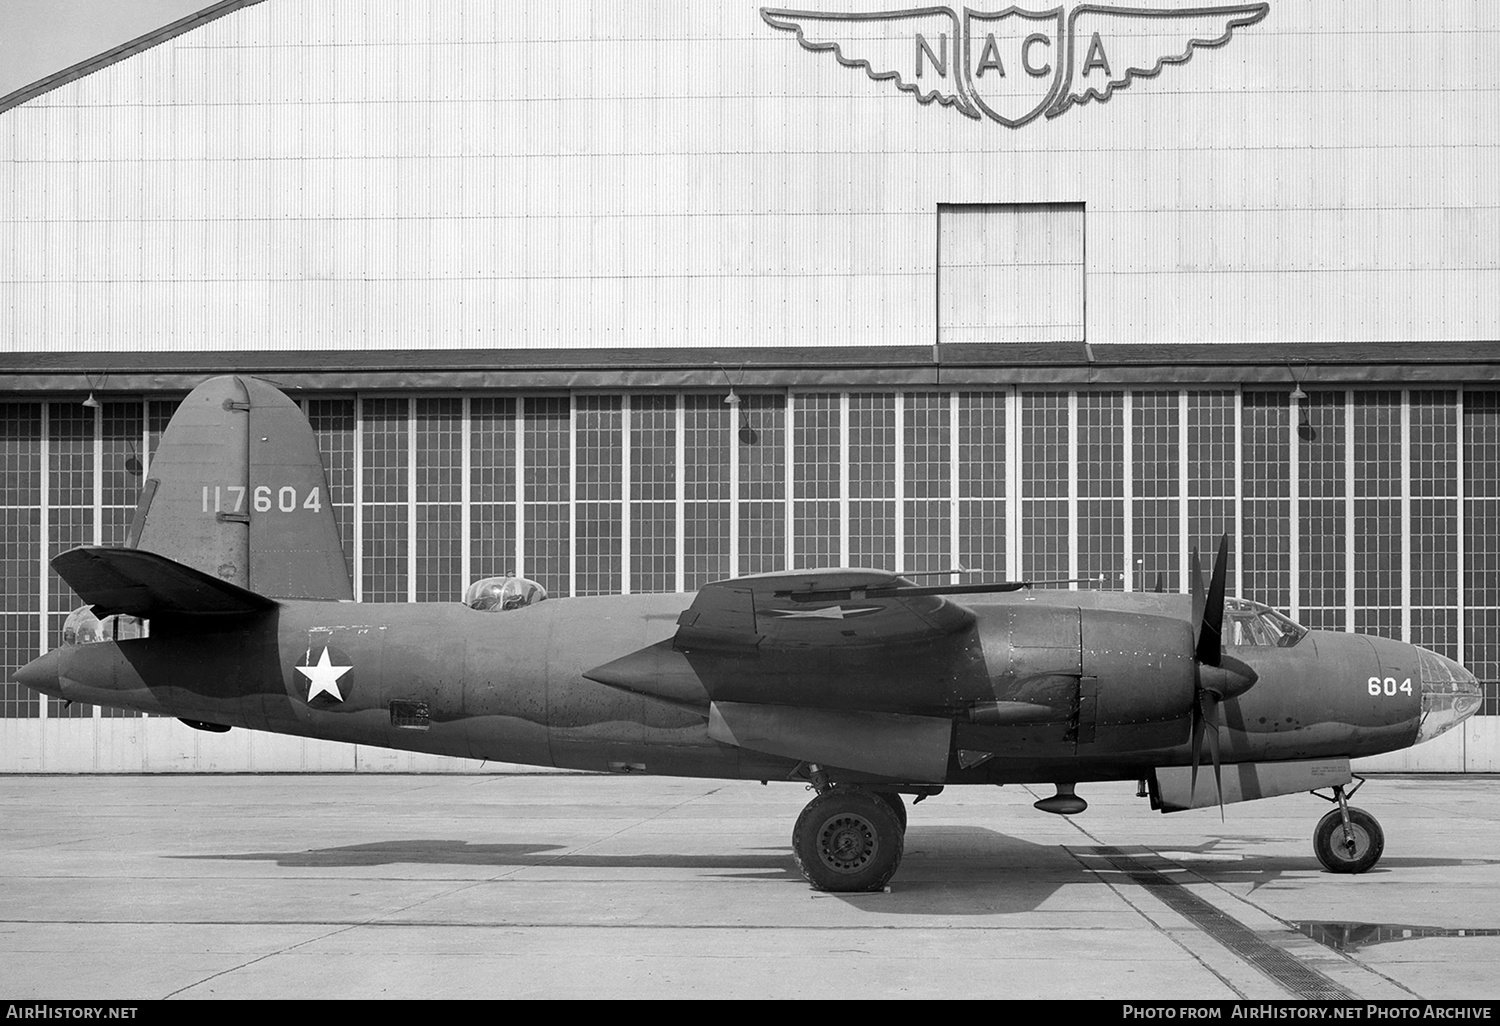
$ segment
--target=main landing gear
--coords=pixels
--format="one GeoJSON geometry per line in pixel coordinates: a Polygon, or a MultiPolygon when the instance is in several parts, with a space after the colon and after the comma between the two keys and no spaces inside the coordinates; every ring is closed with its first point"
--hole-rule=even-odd
{"type": "Polygon", "coordinates": [[[1378,821],[1366,811],[1348,805],[1347,800],[1364,782],[1362,778],[1356,778],[1359,782],[1346,792],[1343,786],[1334,786],[1332,799],[1313,791],[1317,796],[1336,803],[1338,808],[1327,813],[1319,822],[1313,834],[1314,851],[1321,864],[1330,872],[1353,874],[1365,872],[1377,862],[1383,853],[1384,837],[1378,821]]]}
{"type": "MultiPolygon", "coordinates": [[[[881,891],[897,870],[904,851],[907,811],[901,795],[892,791],[872,791],[853,786],[832,784],[819,766],[805,766],[807,777],[818,792],[798,817],[792,836],[793,851],[798,867],[814,889],[837,892],[881,891]]],[[[917,802],[942,789],[938,787],[919,789],[917,802]]]]}
{"type": "Polygon", "coordinates": [[[900,803],[900,796],[892,795],[889,799],[860,789],[834,787],[816,797],[801,811],[793,831],[793,852],[800,870],[814,888],[827,891],[850,892],[882,890],[899,866],[904,846],[904,831],[890,802],[900,803]]]}

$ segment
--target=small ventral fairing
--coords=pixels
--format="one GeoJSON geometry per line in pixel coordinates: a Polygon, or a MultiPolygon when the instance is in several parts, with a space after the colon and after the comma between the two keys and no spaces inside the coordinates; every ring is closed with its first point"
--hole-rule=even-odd
{"type": "Polygon", "coordinates": [[[903,795],[920,801],[954,785],[1053,784],[1057,793],[1035,803],[1045,813],[1080,814],[1087,805],[1074,789],[1085,781],[1138,780],[1152,807],[1167,812],[1327,788],[1335,805],[1314,830],[1314,850],[1328,870],[1359,873],[1376,863],[1385,842],[1375,818],[1349,804],[1352,758],[1403,749],[1449,729],[1479,708],[1480,687],[1460,664],[1392,639],[1308,630],[1262,605],[1225,596],[1227,540],[1221,543],[1209,583],[1188,596],[1030,590],[1019,584],[923,586],[891,573],[840,568],[716,581],[695,594],[553,599],[521,577],[479,581],[462,604],[359,604],[353,598],[316,441],[301,411],[273,386],[247,377],[219,377],[193,390],[172,420],[145,483],[125,548],[74,548],[52,564],[88,605],[70,620],[61,646],[18,671],[18,682],[59,698],[177,717],[198,730],[244,728],[472,758],[600,771],[807,782],[817,791],[793,827],[794,858],[813,887],[846,892],[882,888],[899,867],[907,818],[903,795]]]}

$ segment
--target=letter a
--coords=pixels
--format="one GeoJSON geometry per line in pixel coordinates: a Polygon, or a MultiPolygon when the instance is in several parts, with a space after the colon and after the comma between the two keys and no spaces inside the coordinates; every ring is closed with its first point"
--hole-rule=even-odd
{"type": "Polygon", "coordinates": [[[998,72],[1001,77],[1005,77],[1006,73],[1002,65],[994,33],[989,33],[987,37],[975,74],[976,78],[982,76],[986,70],[992,69],[998,72]]]}
{"type": "Polygon", "coordinates": [[[1096,30],[1093,34],[1081,76],[1087,76],[1091,70],[1097,67],[1102,69],[1107,77],[1113,77],[1099,33],[1096,30]]]}

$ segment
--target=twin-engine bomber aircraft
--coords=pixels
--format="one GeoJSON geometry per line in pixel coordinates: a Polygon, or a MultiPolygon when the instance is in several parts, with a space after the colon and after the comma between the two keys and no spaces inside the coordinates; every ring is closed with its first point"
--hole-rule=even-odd
{"type": "Polygon", "coordinates": [[[1205,589],[1194,559],[1192,596],[1061,591],[1040,595],[1020,584],[921,586],[892,573],[842,568],[715,581],[694,595],[636,595],[549,600],[532,581],[493,578],[470,587],[465,604],[355,604],[315,439],[299,408],[268,383],[233,376],[210,379],[188,395],[161,440],[124,547],[73,548],[52,564],[87,604],[69,619],[61,646],[18,671],[18,682],[62,699],[170,715],[204,731],[239,727],[462,757],[599,771],[808,782],[817,793],[798,818],[791,839],[797,864],[814,887],[838,892],[881,889],[899,867],[907,816],[902,794],[922,800],[956,784],[1053,783],[1057,793],[1034,803],[1042,811],[1074,815],[1087,807],[1074,788],[1084,781],[1140,780],[1153,808],[1170,811],[1327,788],[1335,805],[1313,832],[1316,855],[1332,872],[1364,872],[1381,856],[1384,840],[1376,819],[1346,802],[1355,788],[1349,759],[1405,748],[1449,729],[1477,710],[1481,689],[1463,666],[1427,650],[1383,638],[1308,630],[1262,605],[1225,597],[1226,538],[1205,589]]]}

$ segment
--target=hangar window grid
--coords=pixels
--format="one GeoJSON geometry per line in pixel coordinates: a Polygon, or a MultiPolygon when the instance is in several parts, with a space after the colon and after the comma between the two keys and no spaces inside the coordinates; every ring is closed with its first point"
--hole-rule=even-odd
{"type": "Polygon", "coordinates": [[[1078,564],[1074,575],[1103,590],[1121,590],[1124,586],[1125,520],[1124,509],[1125,446],[1124,441],[1125,405],[1123,392],[1079,392],[1076,397],[1077,425],[1077,451],[1069,463],[1076,471],[1078,564]]]}
{"type": "Polygon", "coordinates": [[[11,681],[12,673],[37,653],[44,618],[35,606],[44,575],[35,554],[41,549],[42,519],[45,509],[42,483],[43,409],[42,403],[0,403],[0,415],[7,429],[0,433],[0,533],[0,629],[0,646],[5,654],[0,663],[0,718],[33,718],[40,715],[40,695],[11,681]]]}
{"type": "Polygon", "coordinates": [[[793,562],[795,566],[834,566],[843,563],[844,540],[841,526],[846,518],[841,500],[845,499],[843,446],[845,434],[841,427],[846,407],[837,393],[798,394],[795,398],[792,437],[793,562]]]}
{"type": "Polygon", "coordinates": [[[629,590],[634,593],[675,591],[677,579],[678,498],[680,490],[678,447],[681,399],[668,395],[627,395],[624,399],[630,420],[629,480],[629,590]]]}
{"type": "Polygon", "coordinates": [[[684,561],[683,588],[694,591],[706,583],[732,576],[731,567],[738,563],[737,536],[731,539],[731,526],[737,528],[739,522],[731,516],[731,466],[726,456],[737,459],[738,447],[733,445],[725,393],[709,395],[692,394],[684,397],[684,439],[682,471],[684,476],[683,549],[684,561]]]}
{"type": "Polygon", "coordinates": [[[769,572],[785,568],[787,493],[787,475],[785,422],[786,396],[779,394],[752,393],[741,397],[738,406],[740,417],[734,433],[737,459],[733,463],[738,472],[737,506],[739,548],[738,573],[745,574],[769,572]]]}
{"type": "Polygon", "coordinates": [[[970,578],[977,581],[1005,580],[1008,575],[1007,540],[1012,534],[1007,516],[1008,417],[1007,395],[1003,392],[960,392],[957,396],[958,413],[956,446],[957,462],[958,519],[955,528],[958,565],[967,568],[982,568],[983,572],[970,578]]]}
{"type": "Polygon", "coordinates": [[[855,393],[849,398],[849,478],[850,496],[848,525],[849,555],[853,566],[878,568],[895,566],[897,529],[897,425],[898,407],[893,393],[855,393]]]}
{"type": "Polygon", "coordinates": [[[444,601],[465,587],[461,564],[463,469],[463,400],[449,397],[424,397],[415,399],[412,405],[412,511],[413,536],[410,540],[412,590],[416,601],[444,601]]]}
{"type": "Polygon", "coordinates": [[[409,453],[410,423],[407,398],[381,397],[363,399],[361,409],[361,478],[360,529],[362,556],[360,563],[360,599],[372,602],[408,602],[410,577],[408,569],[409,535],[408,489],[411,458],[409,453]]]}
{"type": "Polygon", "coordinates": [[[1411,553],[1406,575],[1409,581],[1411,617],[1408,635],[1412,642],[1437,651],[1454,652],[1458,646],[1459,618],[1459,560],[1458,469],[1460,446],[1458,419],[1458,397],[1456,391],[1412,390],[1409,394],[1410,425],[1409,442],[1410,525],[1406,535],[1410,540],[1411,553]]]}
{"type": "Polygon", "coordinates": [[[911,572],[928,573],[951,567],[953,554],[950,544],[952,511],[950,492],[952,485],[952,401],[950,393],[914,392],[900,397],[904,410],[903,421],[901,527],[901,556],[893,564],[911,572]]]}
{"type": "Polygon", "coordinates": [[[1312,391],[1295,414],[1298,421],[1295,431],[1304,454],[1298,461],[1297,538],[1303,568],[1299,576],[1298,616],[1304,625],[1315,629],[1342,630],[1346,622],[1345,591],[1348,533],[1346,529],[1347,462],[1345,393],[1341,391],[1312,391]]]}
{"type": "MultiPolygon", "coordinates": [[[[451,600],[476,573],[507,570],[518,549],[515,510],[519,494],[556,506],[577,549],[565,547],[530,567],[581,591],[591,586],[585,559],[596,522],[578,514],[580,505],[596,501],[627,544],[648,545],[633,511],[625,527],[624,421],[630,420],[631,505],[651,508],[658,554],[667,562],[687,553],[692,537],[676,530],[678,461],[716,511],[719,539],[761,531],[760,503],[774,503],[767,517],[792,529],[754,555],[770,569],[854,561],[803,558],[808,511],[817,502],[825,551],[863,529],[857,502],[844,500],[844,474],[887,519],[888,569],[946,568],[946,554],[1000,576],[1013,559],[1090,570],[1091,501],[1118,503],[1098,528],[1119,538],[1117,587],[1151,588],[1149,561],[1174,565],[1170,530],[1148,545],[1147,499],[1164,519],[1186,516],[1190,536],[1208,554],[1240,504],[1263,503],[1297,540],[1275,563],[1251,549],[1260,536],[1251,516],[1238,543],[1241,594],[1258,599],[1256,580],[1284,581],[1310,610],[1320,592],[1345,594],[1342,626],[1402,637],[1464,659],[1484,680],[1500,679],[1500,527],[1500,392],[1437,390],[1333,391],[1308,408],[1317,436],[1305,439],[1292,427],[1301,418],[1282,392],[1235,391],[791,393],[754,404],[755,441],[741,441],[723,394],[442,399],[420,396],[308,400],[335,493],[353,495],[356,465],[365,484],[358,521],[367,545],[385,509],[451,505],[472,529],[468,539],[447,532],[402,560],[376,563],[359,547],[367,592],[393,596],[427,574],[454,585],[451,600]],[[1013,472],[1028,503],[1079,529],[1047,537],[1041,558],[1028,551],[1037,529],[1008,526],[1005,505],[1013,472]],[[1020,428],[1032,458],[1011,467],[1005,443],[1011,426],[1020,428]],[[696,457],[687,460],[689,408],[700,422],[696,457]],[[485,547],[482,523],[503,525],[485,547]],[[526,491],[526,456],[540,468],[526,491]],[[646,479],[651,462],[669,464],[646,479]]],[[[127,461],[157,440],[175,401],[154,399],[95,412],[64,402],[8,404],[6,515],[21,531],[8,556],[30,570],[11,574],[1,633],[14,666],[56,643],[63,617],[77,602],[65,589],[40,587],[45,558],[75,543],[91,543],[129,489],[127,461]]],[[[9,685],[0,708],[4,716],[103,716],[103,710],[39,704],[9,685]]],[[[659,571],[631,590],[676,590],[677,573],[659,571]]],[[[1166,586],[1179,591],[1185,561],[1178,558],[1166,586]]],[[[1492,685],[1485,712],[1500,713],[1492,685]]],[[[624,588],[618,562],[610,577],[624,588]]]]}
{"type": "Polygon", "coordinates": [[[1297,452],[1291,441],[1287,393],[1247,391],[1242,395],[1242,522],[1240,534],[1243,564],[1242,593],[1290,614],[1295,618],[1291,571],[1292,560],[1291,483],[1295,478],[1295,469],[1288,457],[1297,452]]]}
{"type": "Polygon", "coordinates": [[[507,397],[474,397],[469,400],[469,442],[470,490],[468,519],[469,555],[465,577],[473,581],[484,577],[519,575],[519,554],[517,548],[517,513],[515,499],[518,455],[516,413],[519,400],[507,397]]]}
{"type": "Polygon", "coordinates": [[[1134,589],[1145,590],[1153,588],[1159,574],[1163,581],[1175,581],[1179,572],[1178,549],[1181,536],[1181,483],[1179,472],[1178,446],[1181,438],[1179,396],[1174,392],[1138,392],[1133,394],[1128,408],[1131,416],[1132,481],[1134,496],[1131,509],[1133,563],[1125,571],[1134,575],[1134,589]]]}
{"type": "MultiPolygon", "coordinates": [[[[99,490],[96,486],[95,442],[99,428],[96,410],[73,404],[50,404],[44,412],[47,446],[47,482],[49,502],[47,528],[48,560],[67,550],[83,545],[97,544],[101,540],[96,533],[103,512],[95,508],[99,490]]],[[[47,627],[49,638],[60,638],[66,616],[82,603],[49,565],[47,569],[47,627]]],[[[48,697],[48,718],[88,718],[94,715],[94,708],[80,703],[66,704],[57,698],[48,697]]]]}
{"type": "Polygon", "coordinates": [[[1070,457],[1072,420],[1068,393],[1051,392],[1023,392],[1020,397],[1020,449],[1022,489],[1020,495],[1023,553],[1020,565],[1023,578],[1037,580],[1055,580],[1074,577],[1070,570],[1070,540],[1073,536],[1070,512],[1074,462],[1070,457]]]}
{"type": "Polygon", "coordinates": [[[1402,572],[1403,518],[1402,514],[1403,468],[1407,465],[1401,458],[1403,394],[1398,390],[1354,391],[1352,398],[1352,447],[1349,466],[1353,479],[1353,534],[1358,540],[1352,565],[1354,630],[1399,638],[1403,631],[1402,572]]]}
{"type": "MultiPolygon", "coordinates": [[[[1183,560],[1194,545],[1203,553],[1215,552],[1221,534],[1227,531],[1233,540],[1239,536],[1239,508],[1242,497],[1242,480],[1240,447],[1243,430],[1240,394],[1232,390],[1207,390],[1179,393],[1179,420],[1186,424],[1186,446],[1180,450],[1179,476],[1186,484],[1188,500],[1184,514],[1188,527],[1180,542],[1180,555],[1183,560]]],[[[1244,563],[1241,555],[1233,564],[1237,567],[1244,563]]],[[[1236,541],[1232,551],[1238,554],[1239,546],[1236,541]]]]}
{"type": "Polygon", "coordinates": [[[526,397],[522,406],[523,468],[520,483],[523,500],[521,524],[523,541],[521,574],[537,581],[552,595],[569,594],[575,583],[573,575],[572,471],[575,454],[573,450],[571,405],[569,396],[526,397]]]}
{"type": "Polygon", "coordinates": [[[582,395],[575,398],[576,491],[574,539],[577,555],[572,595],[617,594],[623,589],[623,507],[625,472],[624,406],[622,395],[582,395]]]}
{"type": "MultiPolygon", "coordinates": [[[[1484,681],[1500,678],[1500,391],[1471,392],[1464,391],[1462,401],[1464,525],[1463,542],[1463,632],[1474,673],[1484,681]]],[[[1500,714],[1500,696],[1487,693],[1483,714],[1500,714]]]]}
{"type": "MultiPolygon", "coordinates": [[[[354,399],[305,399],[303,407],[318,443],[328,481],[328,499],[332,505],[347,564],[353,565],[355,561],[355,513],[358,490],[355,470],[356,404],[354,399]]],[[[153,401],[149,405],[150,429],[153,449],[177,404],[153,401]]]]}

